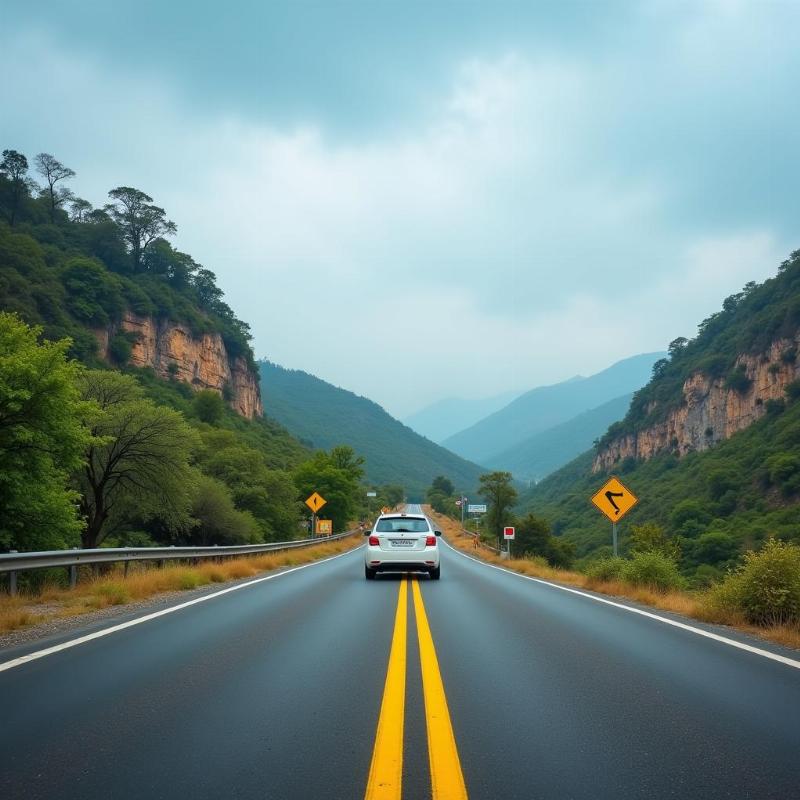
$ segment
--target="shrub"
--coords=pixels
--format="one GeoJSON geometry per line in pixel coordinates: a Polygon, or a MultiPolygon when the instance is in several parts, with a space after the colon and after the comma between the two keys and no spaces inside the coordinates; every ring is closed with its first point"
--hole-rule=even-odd
{"type": "Polygon", "coordinates": [[[800,398],[800,380],[795,380],[786,385],[785,390],[784,390],[788,398],[793,401],[800,398]]]}
{"type": "Polygon", "coordinates": [[[737,571],[730,573],[722,583],[712,591],[710,599],[713,606],[722,611],[742,613],[748,621],[761,625],[782,624],[800,621],[800,549],[797,545],[770,539],[759,552],[748,552],[745,556],[745,562],[737,571]]]}
{"type": "Polygon", "coordinates": [[[127,364],[132,354],[132,343],[130,337],[123,332],[119,332],[110,339],[108,349],[108,353],[116,364],[123,366],[127,364]]]}
{"type": "Polygon", "coordinates": [[[742,394],[748,391],[752,385],[753,381],[748,376],[743,365],[738,365],[728,376],[725,383],[726,388],[742,394]]]}
{"type": "Polygon", "coordinates": [[[587,576],[590,580],[599,582],[619,580],[622,576],[623,567],[625,563],[624,559],[617,557],[609,557],[596,560],[587,565],[585,572],[587,576]]]}
{"type": "Polygon", "coordinates": [[[638,552],[629,560],[624,562],[621,575],[623,579],[635,585],[649,588],[656,591],[665,591],[682,588],[685,583],[674,560],[658,551],[638,552]]]}

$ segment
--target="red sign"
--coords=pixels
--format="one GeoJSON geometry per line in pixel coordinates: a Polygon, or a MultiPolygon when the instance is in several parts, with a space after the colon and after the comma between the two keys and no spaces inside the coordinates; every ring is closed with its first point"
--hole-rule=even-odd
{"type": "Polygon", "coordinates": [[[504,527],[504,540],[513,540],[515,537],[515,528],[511,526],[507,527],[504,527]]]}

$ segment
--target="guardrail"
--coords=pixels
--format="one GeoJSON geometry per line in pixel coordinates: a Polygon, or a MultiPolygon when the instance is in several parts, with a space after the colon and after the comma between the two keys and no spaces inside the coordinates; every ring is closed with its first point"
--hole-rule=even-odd
{"type": "Polygon", "coordinates": [[[338,534],[307,539],[249,545],[190,547],[177,546],[141,548],[113,548],[79,549],[33,552],[18,552],[0,553],[0,575],[8,573],[10,595],[17,594],[17,572],[58,567],[70,568],[70,588],[77,584],[77,571],[79,566],[106,563],[124,563],[126,576],[129,562],[138,561],[153,561],[162,562],[175,559],[196,560],[202,558],[222,558],[299,548],[341,539],[358,533],[357,529],[338,534]]]}

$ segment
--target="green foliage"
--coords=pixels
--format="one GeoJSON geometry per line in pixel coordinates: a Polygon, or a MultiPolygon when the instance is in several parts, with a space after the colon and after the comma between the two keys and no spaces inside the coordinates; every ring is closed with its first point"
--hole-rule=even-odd
{"type": "Polygon", "coordinates": [[[225,410],[225,404],[223,399],[219,393],[211,390],[200,390],[195,395],[193,403],[193,409],[197,418],[203,422],[214,425],[219,423],[223,417],[225,410]]]}
{"type": "Polygon", "coordinates": [[[747,552],[743,566],[725,578],[724,582],[713,591],[712,603],[720,609],[737,611],[743,614],[750,622],[763,625],[793,623],[800,621],[800,546],[770,538],[759,552],[747,552]]]}
{"type": "Polygon", "coordinates": [[[551,566],[563,568],[569,568],[574,560],[575,546],[570,542],[561,539],[552,535],[548,523],[542,519],[530,513],[521,519],[515,521],[515,537],[513,548],[516,554],[522,554],[527,557],[541,557],[551,566]]]}
{"type": "Polygon", "coordinates": [[[680,544],[675,538],[669,537],[663,527],[650,521],[642,524],[632,526],[629,546],[633,554],[653,552],[658,552],[675,561],[679,560],[681,551],[680,544]]]}
{"type": "Polygon", "coordinates": [[[186,539],[188,544],[196,544],[201,546],[246,544],[261,541],[261,532],[255,519],[250,512],[237,510],[228,488],[220,481],[204,474],[197,479],[196,489],[191,506],[191,514],[195,521],[186,539]]]}
{"type": "Polygon", "coordinates": [[[201,445],[196,454],[197,464],[204,473],[223,483],[229,490],[236,509],[249,512],[259,525],[262,541],[284,541],[297,537],[300,516],[297,501],[297,490],[290,474],[285,470],[271,469],[262,450],[247,444],[233,431],[216,428],[200,429],[201,445]]]}
{"type": "Polygon", "coordinates": [[[348,523],[355,519],[359,511],[362,488],[359,483],[361,468],[356,462],[352,448],[339,447],[328,453],[319,450],[309,461],[303,463],[294,473],[294,481],[297,488],[297,499],[303,501],[315,491],[322,495],[327,502],[320,515],[332,520],[335,532],[346,530],[348,523]]]}
{"type": "Polygon", "coordinates": [[[108,353],[115,365],[124,366],[130,361],[132,353],[133,343],[135,340],[135,336],[125,331],[119,331],[110,338],[108,348],[108,353]]]}
{"type": "Polygon", "coordinates": [[[79,541],[80,523],[75,510],[76,494],[68,489],[68,473],[80,465],[82,452],[90,439],[79,421],[87,409],[81,403],[75,385],[78,366],[65,360],[69,341],[52,342],[40,341],[41,330],[30,328],[12,314],[0,312],[0,483],[0,549],[54,549],[75,545],[79,541]]]}
{"type": "Polygon", "coordinates": [[[605,581],[614,581],[622,579],[623,568],[625,564],[625,560],[619,557],[612,556],[597,559],[590,562],[586,565],[584,572],[591,579],[598,582],[605,581]]]}
{"type": "Polygon", "coordinates": [[[433,479],[431,486],[432,489],[440,492],[446,496],[452,496],[456,490],[451,480],[441,474],[433,479]]]}
{"type": "Polygon", "coordinates": [[[324,382],[305,372],[284,369],[263,360],[260,364],[262,397],[268,413],[302,441],[318,448],[330,449],[346,441],[365,460],[366,478],[370,483],[403,485],[407,497],[413,501],[421,501],[434,477],[446,474],[458,490],[469,492],[476,486],[481,469],[417,434],[393,418],[374,402],[324,382]]]}
{"type": "Polygon", "coordinates": [[[516,502],[518,495],[512,483],[512,474],[504,471],[496,471],[481,475],[478,492],[483,498],[487,500],[488,506],[486,518],[489,535],[496,536],[499,542],[503,527],[508,524],[511,518],[510,510],[516,502]]]}
{"type": "Polygon", "coordinates": [[[752,379],[749,378],[743,365],[738,365],[728,376],[725,382],[725,387],[741,394],[746,393],[752,386],[752,379]]]}
{"type": "Polygon", "coordinates": [[[157,518],[171,531],[181,531],[190,523],[189,508],[195,477],[188,460],[197,439],[180,414],[144,398],[141,387],[131,377],[108,371],[85,371],[78,376],[78,383],[83,399],[92,403],[93,409],[87,419],[93,439],[85,450],[85,464],[75,475],[81,494],[80,509],[87,523],[81,537],[84,547],[97,547],[117,527],[133,517],[142,520],[157,518]]]}
{"type": "Polygon", "coordinates": [[[683,588],[686,583],[673,559],[661,552],[654,550],[644,552],[635,552],[630,560],[625,560],[622,567],[621,574],[622,579],[632,584],[645,587],[655,591],[665,591],[683,588]]]}

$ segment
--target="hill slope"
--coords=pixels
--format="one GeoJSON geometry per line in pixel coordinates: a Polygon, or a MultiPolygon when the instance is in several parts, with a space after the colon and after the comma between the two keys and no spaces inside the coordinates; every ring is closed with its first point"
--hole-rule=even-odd
{"type": "Polygon", "coordinates": [[[327,448],[347,443],[366,459],[367,478],[376,484],[399,483],[405,487],[410,496],[419,499],[436,475],[446,475],[461,489],[470,489],[477,485],[482,469],[459,457],[416,433],[391,416],[374,402],[332,385],[305,372],[286,369],[263,360],[260,364],[262,393],[267,414],[286,427],[292,434],[318,448],[327,448]]]}
{"type": "Polygon", "coordinates": [[[653,363],[661,357],[663,353],[648,353],[625,359],[590,377],[575,379],[555,385],[536,388],[522,395],[505,407],[467,429],[445,440],[443,445],[464,457],[479,463],[490,463],[500,454],[528,438],[644,385],[650,376],[653,363]]]}
{"type": "Polygon", "coordinates": [[[613,471],[640,497],[640,503],[620,525],[622,547],[632,524],[656,522],[681,543],[683,569],[705,580],[736,561],[740,551],[759,546],[770,535],[798,541],[797,512],[800,499],[800,367],[797,357],[800,340],[800,250],[782,265],[779,275],[759,286],[749,283],[742,294],[726,299],[722,311],[700,324],[700,333],[693,341],[677,340],[670,345],[671,360],[656,365],[655,377],[635,396],[625,420],[612,426],[596,450],[588,451],[523,495],[519,507],[547,517],[556,532],[577,543],[579,555],[607,553],[611,526],[587,501],[613,471]],[[698,442],[695,430],[698,418],[708,423],[698,442]],[[670,431],[667,437],[656,435],[665,427],[670,431]]]}
{"type": "Polygon", "coordinates": [[[420,434],[439,444],[447,438],[468,427],[505,406],[517,396],[518,392],[508,392],[493,397],[476,399],[448,398],[438,401],[414,413],[402,420],[407,425],[420,434]]]}
{"type": "Polygon", "coordinates": [[[532,436],[491,459],[486,466],[491,468],[511,471],[517,479],[538,481],[570,461],[590,447],[597,438],[604,434],[610,425],[624,417],[633,395],[629,393],[614,399],[594,409],[584,412],[569,420],[532,436]]]}

